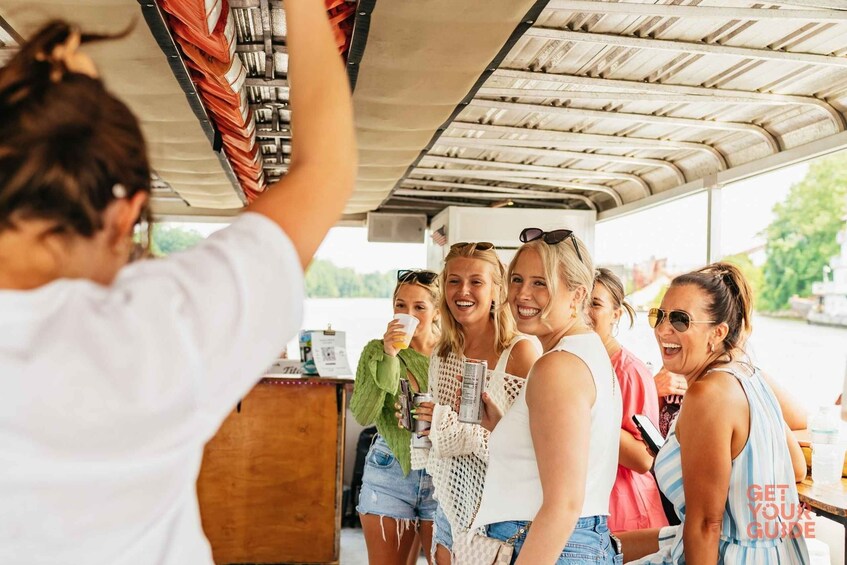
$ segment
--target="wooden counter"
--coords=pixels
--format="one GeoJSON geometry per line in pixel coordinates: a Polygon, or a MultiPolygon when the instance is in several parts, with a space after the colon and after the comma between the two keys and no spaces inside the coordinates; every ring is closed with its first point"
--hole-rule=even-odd
{"type": "Polygon", "coordinates": [[[227,418],[214,438],[207,444],[197,486],[203,527],[211,543],[216,564],[254,563],[259,564],[301,563],[306,564],[335,564],[339,563],[341,506],[345,427],[346,385],[352,383],[352,379],[313,378],[273,378],[262,379],[227,418]]]}

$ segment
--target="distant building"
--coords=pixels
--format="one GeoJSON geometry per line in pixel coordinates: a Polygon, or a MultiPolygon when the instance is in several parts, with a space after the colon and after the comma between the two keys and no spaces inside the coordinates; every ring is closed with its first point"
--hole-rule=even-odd
{"type": "Polygon", "coordinates": [[[813,283],[813,293],[817,299],[816,307],[809,312],[807,319],[812,323],[842,326],[847,327],[847,216],[845,216],[845,227],[836,238],[841,247],[840,255],[833,258],[823,270],[823,282],[813,283]]]}

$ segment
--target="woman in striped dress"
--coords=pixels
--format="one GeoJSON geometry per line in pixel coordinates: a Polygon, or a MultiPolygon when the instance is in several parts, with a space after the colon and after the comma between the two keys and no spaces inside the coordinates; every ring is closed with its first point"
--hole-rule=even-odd
{"type": "Polygon", "coordinates": [[[650,309],[649,320],[661,348],[664,366],[674,373],[685,375],[689,385],[678,419],[673,423],[666,443],[656,458],[655,471],[661,490],[673,503],[683,523],[679,526],[621,534],[626,562],[640,565],[720,563],[730,565],[808,564],[809,559],[801,529],[795,522],[800,508],[795,483],[805,476],[805,461],[798,444],[785,423],[777,399],[758,369],[744,362],[743,344],[750,330],[751,289],[738,269],[730,264],[717,263],[674,279],[659,309],[650,309]]]}

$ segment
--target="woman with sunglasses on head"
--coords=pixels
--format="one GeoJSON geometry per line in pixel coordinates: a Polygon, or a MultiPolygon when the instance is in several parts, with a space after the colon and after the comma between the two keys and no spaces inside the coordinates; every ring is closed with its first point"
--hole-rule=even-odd
{"type": "Polygon", "coordinates": [[[367,343],[360,358],[350,408],[357,421],[364,426],[376,424],[378,433],[367,455],[358,507],[368,552],[368,562],[372,565],[406,565],[410,555],[417,548],[415,537],[417,531],[428,556],[432,541],[432,523],[436,506],[433,496],[432,478],[422,470],[410,470],[411,432],[398,426],[395,411],[403,380],[414,393],[428,391],[429,358],[439,338],[439,316],[440,288],[437,274],[431,271],[399,271],[393,298],[394,313],[412,316],[419,321],[410,342],[401,322],[395,319],[388,324],[384,338],[367,343]]]}
{"type": "Polygon", "coordinates": [[[488,370],[485,390],[502,410],[508,409],[522,386],[527,373],[538,356],[535,344],[516,330],[515,323],[506,303],[505,269],[491,242],[453,244],[445,259],[441,280],[443,292],[440,307],[442,319],[442,336],[431,360],[429,378],[430,390],[435,403],[424,403],[416,409],[415,418],[431,422],[431,450],[413,450],[413,467],[425,466],[433,478],[438,506],[435,521],[435,548],[437,565],[450,564],[454,532],[463,532],[469,527],[481,495],[487,460],[487,431],[479,425],[458,422],[458,413],[464,360],[471,359],[487,361],[488,370]]]}
{"type": "Polygon", "coordinates": [[[620,434],[619,461],[615,483],[611,493],[609,527],[613,531],[621,531],[668,526],[655,478],[649,472],[653,463],[653,456],[647,451],[632,417],[637,414],[645,415],[654,423],[658,422],[659,416],[658,398],[652,375],[646,365],[618,342],[616,337],[622,315],[625,311],[632,327],[635,317],[635,310],[626,302],[623,284],[613,272],[605,268],[598,268],[595,274],[589,313],[593,324],[594,331],[599,335],[610,358],[619,383],[623,407],[620,434]]]}
{"type": "Polygon", "coordinates": [[[689,386],[679,413],[656,460],[655,471],[661,489],[674,504],[683,524],[677,527],[621,534],[628,559],[640,564],[689,563],[723,563],[729,565],[809,564],[807,549],[797,527],[782,515],[773,517],[755,513],[755,490],[779,488],[780,506],[788,512],[800,508],[795,483],[805,477],[806,467],[801,449],[785,422],[777,399],[758,369],[749,363],[743,347],[751,328],[752,298],[750,287],[737,267],[726,263],[717,263],[675,278],[658,308],[650,310],[649,319],[668,371],[686,376],[689,386]]]}
{"type": "Polygon", "coordinates": [[[510,410],[503,415],[487,402],[485,426],[493,430],[489,439],[490,459],[482,502],[473,526],[486,526],[488,536],[514,545],[513,563],[521,565],[596,563],[612,564],[621,562],[607,525],[609,498],[616,476],[620,435],[621,409],[620,391],[603,343],[589,325],[587,309],[594,283],[594,268],[586,247],[569,229],[549,232],[530,227],[521,233],[522,244],[509,267],[509,303],[520,331],[538,336],[545,352],[533,366],[525,386],[510,410]]]}
{"type": "Polygon", "coordinates": [[[105,88],[91,59],[79,49],[84,43],[111,38],[84,34],[64,21],[52,21],[35,34],[0,71],[0,397],[0,501],[0,563],[213,564],[212,552],[201,526],[196,487],[204,446],[300,326],[304,293],[303,271],[352,192],[356,168],[356,151],[349,86],[323,4],[308,0],[286,1],[295,148],[288,174],[247,208],[246,213],[193,249],[169,258],[126,265],[133,248],[134,226],[149,217],[151,167],[139,122],[127,106],[105,88]]]}

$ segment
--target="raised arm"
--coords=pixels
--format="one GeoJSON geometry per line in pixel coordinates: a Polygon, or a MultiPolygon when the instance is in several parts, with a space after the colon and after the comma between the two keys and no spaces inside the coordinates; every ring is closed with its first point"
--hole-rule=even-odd
{"type": "Polygon", "coordinates": [[[285,0],[290,58],[288,76],[291,85],[292,128],[293,138],[291,163],[287,174],[246,209],[264,215],[279,225],[293,242],[303,267],[307,266],[328,231],[338,219],[352,191],[355,178],[357,158],[352,105],[348,80],[330,28],[323,2],[312,0],[285,0]]]}
{"type": "Polygon", "coordinates": [[[542,357],[533,367],[526,394],[532,438],[539,471],[543,497],[542,505],[535,517],[517,561],[517,565],[531,565],[556,562],[572,533],[580,514],[584,499],[589,447],[591,411],[596,395],[592,376],[583,362],[570,353],[556,352],[542,357]]]}
{"type": "Polygon", "coordinates": [[[360,357],[353,393],[350,404],[350,409],[358,423],[365,426],[373,424],[385,405],[386,397],[397,393],[402,370],[400,360],[395,356],[389,355],[384,352],[382,340],[373,340],[366,345],[360,357]]]}

